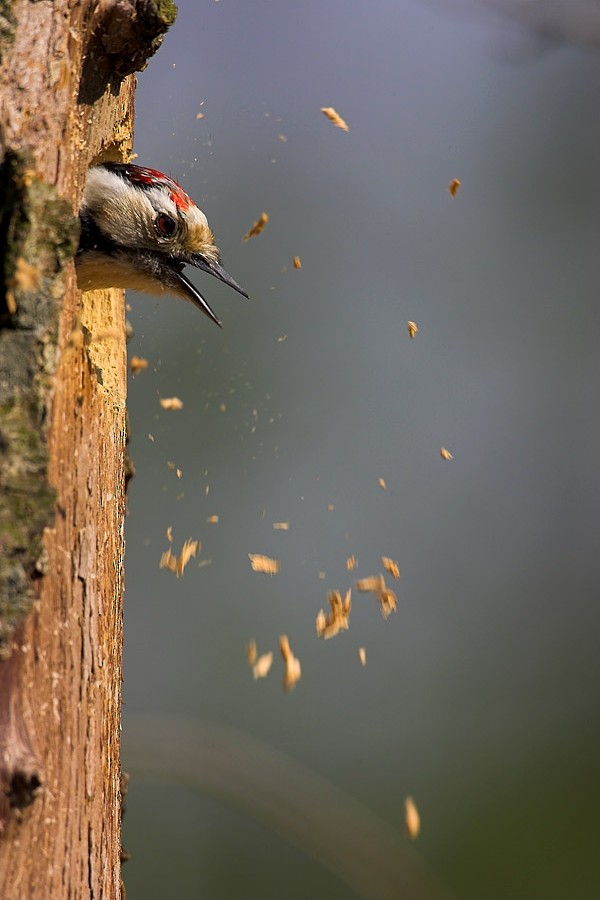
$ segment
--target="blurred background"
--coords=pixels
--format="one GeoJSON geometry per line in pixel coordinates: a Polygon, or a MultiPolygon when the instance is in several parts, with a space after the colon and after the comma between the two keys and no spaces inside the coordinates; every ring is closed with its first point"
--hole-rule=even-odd
{"type": "Polygon", "coordinates": [[[134,335],[128,353],[148,359],[148,368],[129,380],[130,450],[138,472],[130,487],[126,535],[124,768],[131,773],[124,842],[132,857],[123,870],[129,900],[260,897],[265,900],[455,897],[464,900],[591,900],[598,897],[600,534],[600,269],[598,248],[600,167],[600,3],[373,0],[368,3],[180,0],[178,20],[138,84],[135,146],[138,161],[172,175],[207,213],[228,270],[250,294],[250,302],[201,272],[187,271],[224,322],[222,332],[190,304],[128,293],[134,335]],[[316,636],[315,618],[330,591],[383,571],[382,555],[398,561],[401,578],[385,577],[398,596],[398,610],[385,621],[372,595],[353,592],[350,629],[326,642],[316,636]],[[158,566],[163,552],[191,538],[202,544],[181,578],[158,566]],[[302,680],[286,695],[278,641],[284,633],[302,665],[302,680]],[[267,679],[254,681],[245,653],[250,639],[275,658],[267,679]],[[404,835],[404,798],[412,795],[421,816],[421,836],[413,843],[404,835]],[[252,572],[248,553],[280,560],[279,575],[252,572]],[[262,234],[243,243],[242,237],[264,210],[270,218],[262,234]],[[321,113],[332,105],[350,126],[345,134],[321,113]],[[163,410],[159,400],[180,397],[182,410],[163,410]],[[455,177],[462,185],[453,198],[447,188],[455,177]],[[407,320],[419,327],[411,341],[407,320]]]}

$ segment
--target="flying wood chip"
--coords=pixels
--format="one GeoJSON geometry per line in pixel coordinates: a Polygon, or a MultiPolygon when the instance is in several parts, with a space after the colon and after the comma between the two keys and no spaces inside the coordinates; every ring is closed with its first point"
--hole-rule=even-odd
{"type": "Polygon", "coordinates": [[[272,665],[273,659],[273,653],[269,652],[258,656],[256,642],[251,639],[247,649],[247,655],[249,664],[252,669],[254,680],[266,677],[272,665]]]}
{"type": "Polygon", "coordinates": [[[413,339],[418,331],[418,326],[414,321],[410,320],[407,323],[407,327],[410,338],[413,339]]]}
{"type": "Polygon", "coordinates": [[[413,800],[410,796],[405,798],[405,826],[408,837],[414,840],[418,837],[420,830],[420,815],[413,800]]]}
{"type": "Polygon", "coordinates": [[[252,668],[253,676],[255,680],[266,677],[270,671],[273,661],[273,652],[269,651],[268,653],[263,654],[257,658],[256,662],[253,664],[252,668]]]}
{"type": "Polygon", "coordinates": [[[376,592],[385,588],[385,581],[383,575],[378,575],[376,576],[370,576],[356,580],[355,587],[360,592],[376,592]]]}
{"type": "Polygon", "coordinates": [[[346,132],[349,132],[349,127],[345,121],[337,112],[333,107],[324,107],[320,109],[322,112],[328,119],[331,122],[337,127],[346,132]]]}
{"type": "Polygon", "coordinates": [[[147,359],[133,355],[131,358],[129,364],[131,373],[135,375],[144,370],[148,367],[148,363],[147,359]]]}
{"type": "Polygon", "coordinates": [[[170,548],[162,554],[160,562],[160,568],[167,568],[179,577],[183,574],[184,570],[191,558],[195,557],[197,552],[201,546],[199,542],[188,538],[184,543],[179,557],[175,557],[170,548]]]}
{"type": "Polygon", "coordinates": [[[170,549],[169,549],[162,554],[160,562],[160,568],[166,568],[173,572],[177,572],[177,558],[172,553],[170,549]]]}
{"type": "Polygon", "coordinates": [[[327,615],[322,609],[319,612],[316,619],[316,628],[318,636],[322,637],[326,640],[335,636],[341,631],[349,629],[349,617],[351,609],[351,590],[348,590],[343,600],[340,591],[329,591],[327,595],[327,600],[331,609],[327,615]]]}
{"type": "Polygon", "coordinates": [[[183,408],[183,402],[179,398],[175,397],[169,398],[161,398],[159,402],[162,408],[166,410],[179,410],[183,408]]]}
{"type": "Polygon", "coordinates": [[[461,186],[461,181],[455,178],[449,183],[448,190],[451,196],[454,197],[457,195],[458,191],[461,186]]]}
{"type": "Polygon", "coordinates": [[[255,640],[251,639],[249,642],[247,649],[247,654],[248,662],[251,666],[256,662],[257,656],[257,646],[255,640]]]}
{"type": "Polygon", "coordinates": [[[259,218],[252,226],[249,230],[244,236],[242,240],[246,241],[253,237],[260,235],[269,220],[269,216],[266,212],[262,212],[259,218]]]}
{"type": "Polygon", "coordinates": [[[388,557],[382,556],[381,558],[382,564],[384,567],[394,578],[399,579],[400,577],[400,572],[398,563],[394,560],[388,557]]]}
{"type": "Polygon", "coordinates": [[[363,647],[359,647],[358,650],[359,657],[362,667],[366,666],[366,649],[363,647]]]}
{"type": "Polygon", "coordinates": [[[301,269],[302,265],[300,257],[296,255],[293,260],[293,265],[295,269],[301,269]]]}
{"type": "Polygon", "coordinates": [[[356,587],[359,592],[372,592],[376,601],[380,604],[380,608],[383,618],[387,619],[391,612],[397,611],[397,599],[395,593],[386,587],[384,576],[381,574],[356,580],[356,587]]]}
{"type": "Polygon", "coordinates": [[[385,589],[378,594],[375,595],[375,599],[379,602],[381,613],[384,619],[387,619],[389,615],[397,610],[397,599],[395,593],[386,587],[385,589]]]}
{"type": "Polygon", "coordinates": [[[294,655],[291,649],[288,638],[285,634],[280,637],[280,651],[285,663],[284,684],[284,689],[286,692],[294,688],[296,683],[301,679],[301,668],[300,661],[294,655]]]}
{"type": "Polygon", "coordinates": [[[200,545],[198,541],[189,539],[184,542],[183,548],[177,561],[177,574],[178,576],[182,575],[185,568],[190,560],[195,557],[200,545]]]}
{"type": "Polygon", "coordinates": [[[268,574],[277,574],[280,570],[280,565],[279,561],[260,554],[248,554],[251,566],[253,571],[268,574]]]}
{"type": "Polygon", "coordinates": [[[449,450],[444,447],[443,446],[440,450],[440,455],[442,459],[446,460],[450,460],[454,459],[452,454],[449,450]]]}

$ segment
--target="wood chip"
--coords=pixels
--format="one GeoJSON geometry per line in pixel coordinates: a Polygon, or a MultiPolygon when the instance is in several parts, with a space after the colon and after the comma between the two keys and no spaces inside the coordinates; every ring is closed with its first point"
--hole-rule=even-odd
{"type": "Polygon", "coordinates": [[[385,578],[381,575],[367,577],[356,580],[355,584],[356,588],[359,592],[377,592],[385,589],[385,578]]]}
{"type": "Polygon", "coordinates": [[[170,548],[161,555],[160,568],[166,568],[173,572],[178,578],[183,575],[184,570],[191,558],[194,558],[201,547],[199,542],[188,538],[184,543],[179,557],[174,556],[170,548]]]}
{"type": "Polygon", "coordinates": [[[169,526],[166,531],[166,536],[169,542],[172,543],[173,539],[172,530],[172,526],[169,526]]]}
{"type": "Polygon", "coordinates": [[[349,588],[343,600],[340,591],[329,591],[327,595],[327,599],[330,609],[327,614],[322,610],[319,611],[316,620],[316,629],[318,636],[327,640],[335,636],[341,631],[349,629],[349,617],[351,609],[351,591],[349,588]]]}
{"type": "Polygon", "coordinates": [[[160,405],[163,409],[168,410],[179,410],[183,408],[183,402],[179,398],[175,397],[169,398],[160,398],[160,405]]]}
{"type": "Polygon", "coordinates": [[[131,358],[129,364],[130,370],[134,376],[148,367],[148,360],[144,358],[133,355],[131,358]]]}
{"type": "Polygon", "coordinates": [[[384,576],[380,574],[376,576],[370,576],[366,578],[358,579],[355,584],[358,591],[363,592],[372,592],[376,601],[380,604],[380,608],[383,618],[387,619],[391,612],[397,611],[397,599],[395,593],[386,586],[384,576]]]}
{"type": "Polygon", "coordinates": [[[398,563],[394,560],[388,557],[382,556],[381,559],[383,567],[395,578],[398,579],[400,578],[400,572],[398,563]]]}
{"type": "Polygon", "coordinates": [[[452,454],[449,450],[444,447],[443,446],[440,450],[440,455],[442,459],[446,460],[450,460],[454,459],[452,454]]]}
{"type": "Polygon", "coordinates": [[[408,837],[413,840],[418,837],[420,830],[420,815],[412,798],[409,795],[405,800],[405,826],[408,837]]]}
{"type": "Polygon", "coordinates": [[[199,120],[203,119],[205,116],[205,114],[201,112],[200,112],[196,114],[196,119],[199,120]]]}
{"type": "Polygon", "coordinates": [[[333,107],[324,107],[320,110],[328,119],[331,122],[337,127],[346,132],[349,132],[349,127],[342,117],[341,117],[333,107]]]}
{"type": "Polygon", "coordinates": [[[455,178],[449,183],[448,190],[451,196],[454,197],[457,195],[458,191],[461,186],[461,181],[455,178]]]}
{"type": "Polygon", "coordinates": [[[273,661],[273,652],[269,651],[258,658],[252,667],[253,676],[255,680],[266,677],[270,671],[273,661]]]}
{"type": "Polygon", "coordinates": [[[395,593],[387,588],[375,595],[375,599],[380,603],[380,607],[381,613],[384,619],[387,619],[389,615],[397,610],[397,599],[395,593]]]}
{"type": "Polygon", "coordinates": [[[287,635],[282,635],[279,640],[280,646],[280,651],[285,663],[285,669],[283,686],[286,692],[294,688],[296,684],[301,678],[301,666],[300,662],[294,655],[291,649],[287,635]]]}
{"type": "Polygon", "coordinates": [[[280,570],[280,563],[278,560],[259,554],[248,554],[251,566],[253,571],[268,574],[277,574],[280,570]]]}
{"type": "Polygon", "coordinates": [[[366,666],[366,649],[363,647],[359,647],[358,650],[359,657],[362,667],[366,666]]]}
{"type": "Polygon", "coordinates": [[[273,661],[273,653],[269,652],[258,656],[256,642],[252,640],[248,644],[247,653],[248,662],[252,670],[254,679],[264,678],[268,675],[273,661]]]}
{"type": "Polygon", "coordinates": [[[410,338],[413,339],[418,331],[418,326],[414,321],[410,320],[407,323],[407,327],[410,338]]]}
{"type": "Polygon", "coordinates": [[[293,260],[293,265],[295,269],[300,269],[302,268],[302,264],[299,256],[296,255],[293,260]]]}
{"type": "Polygon", "coordinates": [[[378,484],[379,486],[382,490],[386,490],[386,483],[384,479],[380,477],[378,480],[378,484]]]}
{"type": "Polygon", "coordinates": [[[182,575],[185,568],[190,560],[195,557],[201,545],[197,540],[188,539],[184,544],[177,562],[177,574],[182,575]]]}
{"type": "Polygon", "coordinates": [[[266,212],[262,212],[258,220],[255,222],[244,236],[242,240],[246,241],[253,237],[260,235],[269,220],[269,216],[266,212]]]}
{"type": "Polygon", "coordinates": [[[273,529],[276,530],[289,530],[289,522],[287,521],[284,521],[280,522],[274,522],[273,525],[273,529]]]}
{"type": "Polygon", "coordinates": [[[170,549],[169,549],[163,553],[161,557],[160,564],[160,569],[166,568],[175,573],[176,573],[177,569],[177,557],[173,555],[170,549]]]}
{"type": "Polygon", "coordinates": [[[357,561],[355,556],[353,555],[346,559],[346,567],[348,571],[355,569],[357,565],[357,561]]]}
{"type": "Polygon", "coordinates": [[[207,523],[212,524],[218,524],[219,520],[219,516],[217,515],[211,515],[207,517],[207,523]]]}

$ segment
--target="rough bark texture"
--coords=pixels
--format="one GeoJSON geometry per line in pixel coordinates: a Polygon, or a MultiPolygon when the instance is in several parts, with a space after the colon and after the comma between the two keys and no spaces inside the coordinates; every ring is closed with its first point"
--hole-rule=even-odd
{"type": "Polygon", "coordinates": [[[174,17],[174,6],[164,0],[58,0],[52,3],[0,0],[0,353],[0,877],[1,900],[49,900],[120,897],[120,730],[126,365],[123,295],[116,291],[79,294],[71,261],[78,234],[77,210],[87,167],[95,161],[127,159],[131,147],[134,77],[130,73],[143,64],[174,17]]]}

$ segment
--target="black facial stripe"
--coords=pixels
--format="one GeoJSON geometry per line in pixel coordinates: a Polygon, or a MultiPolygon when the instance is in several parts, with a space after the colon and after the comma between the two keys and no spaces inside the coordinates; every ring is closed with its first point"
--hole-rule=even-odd
{"type": "Polygon", "coordinates": [[[127,164],[117,163],[103,163],[101,167],[118,175],[123,178],[129,179],[130,175],[130,168],[127,164]]]}
{"type": "Polygon", "coordinates": [[[120,249],[117,244],[102,231],[94,219],[91,214],[85,212],[80,215],[81,231],[77,255],[85,251],[93,250],[102,252],[107,255],[112,255],[120,249]]]}

